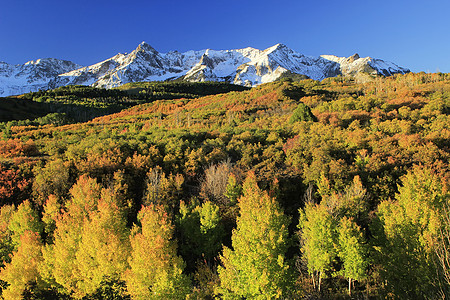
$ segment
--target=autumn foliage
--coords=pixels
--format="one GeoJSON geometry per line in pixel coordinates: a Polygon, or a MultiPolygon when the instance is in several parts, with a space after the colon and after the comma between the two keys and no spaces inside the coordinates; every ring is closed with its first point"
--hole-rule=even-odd
{"type": "Polygon", "coordinates": [[[212,84],[144,83],[126,86],[123,90],[105,90],[78,86],[22,96],[67,111],[68,115],[52,115],[34,120],[14,120],[0,124],[0,292],[4,299],[207,299],[222,298],[227,299],[376,298],[433,299],[450,295],[448,276],[448,234],[450,137],[450,76],[446,74],[409,73],[390,77],[375,77],[363,84],[346,77],[298,81],[284,80],[247,89],[212,84]]]}

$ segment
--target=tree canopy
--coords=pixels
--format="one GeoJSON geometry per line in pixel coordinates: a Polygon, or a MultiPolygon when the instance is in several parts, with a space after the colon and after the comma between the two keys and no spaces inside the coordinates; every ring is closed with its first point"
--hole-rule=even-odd
{"type": "Polygon", "coordinates": [[[3,298],[45,299],[49,298],[72,299],[188,298],[192,299],[245,298],[433,298],[450,295],[450,242],[449,200],[450,74],[410,73],[388,77],[372,77],[364,83],[343,76],[319,81],[296,78],[265,84],[249,89],[221,83],[137,83],[110,90],[73,86],[1,99],[0,140],[0,289],[3,298]]]}

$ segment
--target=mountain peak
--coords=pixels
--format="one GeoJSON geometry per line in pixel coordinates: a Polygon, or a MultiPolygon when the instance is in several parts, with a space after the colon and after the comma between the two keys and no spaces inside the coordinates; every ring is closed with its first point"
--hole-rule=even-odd
{"type": "Polygon", "coordinates": [[[360,57],[358,53],[355,53],[355,54],[349,57],[350,58],[354,60],[361,58],[360,57]]]}
{"type": "Polygon", "coordinates": [[[154,52],[157,52],[154,48],[144,41],[141,43],[140,43],[136,49],[136,51],[154,52]]]}
{"type": "Polygon", "coordinates": [[[39,58],[41,59],[33,60],[29,61],[24,64],[27,65],[34,65],[43,64],[43,63],[59,61],[59,60],[51,58],[39,58]]]}
{"type": "Polygon", "coordinates": [[[289,48],[284,44],[280,43],[277,43],[277,44],[272,47],[275,47],[277,49],[289,48]]]}
{"type": "Polygon", "coordinates": [[[290,49],[287,46],[281,43],[279,43],[275,45],[266,49],[265,51],[268,52],[272,52],[278,50],[283,50],[290,49]]]}
{"type": "Polygon", "coordinates": [[[347,58],[346,57],[346,62],[348,63],[352,63],[357,60],[361,58],[360,57],[358,53],[355,53],[355,54],[347,58]]]}

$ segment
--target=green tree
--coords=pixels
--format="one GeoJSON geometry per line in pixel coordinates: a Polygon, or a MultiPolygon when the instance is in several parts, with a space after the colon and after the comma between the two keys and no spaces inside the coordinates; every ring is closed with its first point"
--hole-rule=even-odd
{"type": "Polygon", "coordinates": [[[289,123],[293,123],[301,121],[317,121],[317,118],[312,113],[310,108],[305,104],[301,102],[300,102],[297,107],[294,111],[290,119],[289,118],[289,123]]]}
{"type": "Polygon", "coordinates": [[[56,223],[61,214],[61,205],[59,202],[57,197],[53,195],[49,195],[44,205],[44,209],[42,217],[42,220],[44,224],[44,230],[47,236],[46,240],[49,242],[53,242],[53,234],[56,228],[56,223]]]}
{"type": "Polygon", "coordinates": [[[228,199],[230,204],[233,205],[238,202],[237,201],[237,200],[242,193],[242,187],[238,182],[236,177],[233,173],[228,176],[228,182],[226,188],[225,194],[224,194],[228,199]]]}
{"type": "Polygon", "coordinates": [[[39,218],[38,214],[33,208],[30,201],[26,200],[18,206],[14,213],[12,215],[8,227],[11,232],[13,244],[17,250],[22,234],[27,231],[35,232],[39,234],[43,231],[43,225],[39,218]]]}
{"type": "Polygon", "coordinates": [[[318,283],[317,286],[319,293],[321,289],[321,281],[326,271],[331,271],[333,262],[335,261],[337,253],[335,245],[337,238],[336,228],[337,226],[335,220],[324,204],[317,204],[307,203],[304,209],[300,209],[300,218],[298,227],[300,230],[301,251],[309,272],[312,277],[313,285],[316,286],[316,275],[318,283]]]}
{"type": "Polygon", "coordinates": [[[202,247],[206,258],[211,259],[216,256],[219,251],[221,247],[221,242],[224,235],[224,230],[221,223],[221,218],[219,212],[219,207],[215,204],[209,201],[205,201],[199,208],[200,224],[200,229],[202,236],[202,247]]]}
{"type": "Polygon", "coordinates": [[[402,185],[399,186],[395,201],[384,201],[378,207],[378,218],[374,224],[373,232],[376,233],[378,255],[378,261],[382,268],[382,276],[386,280],[388,291],[401,298],[416,298],[437,297],[440,289],[439,281],[436,277],[437,272],[435,258],[435,250],[441,226],[441,215],[445,204],[450,198],[448,187],[441,178],[429,168],[421,166],[414,166],[402,179],[402,185]]]}
{"type": "Polygon", "coordinates": [[[141,226],[135,226],[132,233],[131,240],[131,256],[129,260],[130,269],[125,273],[125,279],[129,293],[133,299],[184,299],[191,289],[191,285],[187,276],[183,274],[184,263],[181,257],[177,256],[177,245],[172,239],[174,231],[174,226],[172,225],[169,217],[162,205],[157,205],[152,204],[142,208],[138,215],[141,226]]]}
{"type": "Polygon", "coordinates": [[[222,246],[222,241],[225,233],[219,212],[219,206],[209,201],[205,201],[202,205],[195,205],[195,203],[187,205],[182,201],[180,205],[180,212],[177,218],[177,226],[180,232],[180,252],[187,262],[189,268],[193,268],[199,259],[204,258],[209,262],[216,257],[222,246]]]}
{"type": "Polygon", "coordinates": [[[197,260],[201,258],[202,250],[202,237],[200,229],[200,218],[198,209],[195,209],[199,206],[197,201],[191,201],[194,203],[188,204],[181,200],[179,212],[176,219],[176,223],[179,234],[178,239],[179,247],[179,251],[186,263],[189,271],[194,269],[197,260]]]}
{"type": "Polygon", "coordinates": [[[363,238],[362,233],[358,225],[349,218],[345,217],[341,219],[338,229],[338,240],[339,246],[338,255],[344,265],[340,273],[349,280],[348,291],[349,295],[351,295],[351,290],[352,280],[360,280],[364,278],[368,264],[368,250],[363,238]]]}
{"type": "Polygon", "coordinates": [[[292,278],[289,266],[286,260],[285,255],[288,245],[288,230],[289,218],[285,216],[278,202],[267,194],[259,189],[254,172],[249,174],[243,185],[243,196],[239,198],[239,204],[240,214],[237,220],[237,226],[232,235],[232,249],[224,247],[221,258],[222,266],[217,267],[221,283],[216,292],[225,299],[237,299],[241,298],[254,299],[274,299],[286,297],[292,290],[292,278]]]}
{"type": "Polygon", "coordinates": [[[15,205],[3,205],[0,210],[0,267],[3,267],[5,263],[10,262],[10,255],[14,249],[14,245],[11,238],[12,234],[9,228],[10,219],[13,215],[15,211],[15,205]]]}

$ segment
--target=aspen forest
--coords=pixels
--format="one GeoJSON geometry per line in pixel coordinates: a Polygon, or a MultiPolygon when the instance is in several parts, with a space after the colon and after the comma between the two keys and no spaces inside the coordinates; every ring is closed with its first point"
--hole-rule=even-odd
{"type": "Polygon", "coordinates": [[[409,73],[387,77],[377,76],[363,83],[341,76],[316,81],[287,78],[250,88],[220,83],[147,82],[129,84],[110,90],[79,86],[70,86],[0,99],[0,106],[5,113],[0,115],[0,292],[2,299],[442,299],[450,297],[450,75],[442,73],[409,73]]]}

